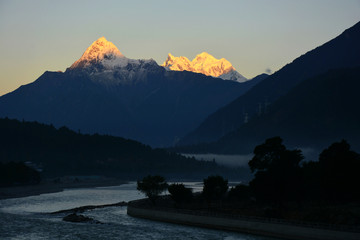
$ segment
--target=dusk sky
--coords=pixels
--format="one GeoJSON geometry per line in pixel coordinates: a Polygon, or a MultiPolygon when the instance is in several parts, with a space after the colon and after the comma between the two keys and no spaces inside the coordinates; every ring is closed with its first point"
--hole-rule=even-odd
{"type": "Polygon", "coordinates": [[[251,78],[268,70],[276,71],[299,56],[337,36],[360,20],[360,0],[333,1],[329,0],[277,1],[239,1],[134,1],[22,1],[0,0],[0,95],[14,90],[20,86],[34,81],[45,71],[63,71],[79,58],[90,44],[103,35],[114,44],[127,58],[146,59],[152,58],[159,64],[163,64],[169,52],[176,56],[186,56],[191,60],[198,54],[205,51],[217,58],[225,58],[231,62],[238,72],[246,77],[251,78]]]}

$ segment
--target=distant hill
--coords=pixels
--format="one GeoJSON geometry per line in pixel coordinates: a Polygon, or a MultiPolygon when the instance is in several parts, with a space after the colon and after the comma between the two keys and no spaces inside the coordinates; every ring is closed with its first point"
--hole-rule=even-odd
{"type": "Polygon", "coordinates": [[[225,153],[248,153],[253,151],[254,147],[270,137],[281,136],[288,146],[317,149],[323,149],[334,141],[339,141],[345,138],[358,152],[360,149],[360,110],[359,106],[360,102],[359,98],[360,80],[360,67],[354,67],[356,68],[331,70],[324,74],[319,75],[302,82],[286,94],[271,105],[268,113],[251,119],[247,124],[242,125],[239,129],[228,134],[223,137],[215,143],[199,145],[181,149],[177,151],[225,153]]]}
{"type": "Polygon", "coordinates": [[[303,55],[273,74],[244,94],[232,102],[211,115],[192,132],[180,140],[179,145],[184,145],[215,141],[227,134],[243,125],[245,121],[246,115],[250,119],[269,111],[269,106],[282,96],[288,93],[294,87],[298,84],[307,79],[326,72],[332,69],[360,66],[360,22],[359,22],[334,39],[315,49],[303,55]]]}
{"type": "Polygon", "coordinates": [[[116,177],[124,179],[137,179],[150,174],[160,174],[169,178],[190,179],[200,179],[212,174],[223,174],[231,177],[242,178],[241,174],[237,171],[218,166],[217,163],[197,161],[194,159],[188,158],[159,149],[153,149],[148,146],[135,141],[122,138],[105,135],[86,135],[74,132],[65,127],[58,129],[50,125],[46,125],[33,122],[21,122],[17,120],[4,119],[0,119],[0,162],[30,162],[34,165],[43,170],[42,174],[48,177],[52,177],[68,175],[100,175],[116,177]]]}
{"type": "Polygon", "coordinates": [[[52,124],[56,127],[65,126],[76,131],[80,129],[83,133],[102,133],[134,139],[156,147],[173,145],[182,137],[201,123],[208,115],[232,101],[247,91],[257,83],[256,81],[249,81],[242,83],[215,78],[192,72],[167,71],[153,60],[133,59],[126,58],[113,44],[104,38],[100,38],[87,49],[81,58],[74,63],[64,72],[46,72],[34,82],[23,86],[12,92],[0,97],[0,117],[6,117],[52,124]]]}

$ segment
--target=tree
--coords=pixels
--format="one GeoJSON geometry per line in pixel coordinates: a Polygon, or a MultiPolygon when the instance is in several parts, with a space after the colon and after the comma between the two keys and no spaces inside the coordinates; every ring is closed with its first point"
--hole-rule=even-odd
{"type": "Polygon", "coordinates": [[[215,175],[217,176],[210,176],[207,178],[203,180],[204,185],[202,193],[204,197],[208,202],[209,203],[213,200],[219,200],[223,198],[228,189],[228,180],[226,180],[221,176],[215,175]]]}
{"type": "Polygon", "coordinates": [[[250,196],[250,190],[249,186],[243,184],[239,184],[234,187],[231,188],[228,195],[229,199],[234,200],[245,200],[249,198],[250,196]]]}
{"type": "Polygon", "coordinates": [[[193,196],[192,191],[190,188],[187,188],[183,185],[185,184],[171,184],[168,188],[168,190],[171,195],[171,196],[175,202],[179,204],[185,202],[189,201],[191,200],[193,196]]]}
{"type": "Polygon", "coordinates": [[[141,191],[142,192],[151,200],[154,205],[155,203],[155,199],[163,192],[167,190],[168,185],[166,182],[164,177],[157,175],[153,176],[149,175],[142,179],[142,181],[137,181],[137,190],[141,191]]]}
{"type": "Polygon", "coordinates": [[[280,161],[280,156],[286,149],[286,148],[282,143],[282,139],[279,137],[275,137],[273,138],[267,139],[264,144],[259,145],[255,147],[254,152],[254,157],[250,160],[248,164],[252,172],[256,173],[258,171],[265,171],[269,169],[273,164],[275,161],[275,163],[280,161]]]}
{"type": "Polygon", "coordinates": [[[321,185],[321,181],[320,166],[318,161],[308,161],[310,162],[305,162],[302,164],[302,168],[304,183],[303,190],[304,188],[304,197],[308,200],[314,201],[314,200],[323,198],[324,190],[322,186],[321,185]]]}
{"type": "Polygon", "coordinates": [[[353,200],[360,199],[360,189],[358,185],[360,181],[360,176],[359,172],[360,166],[360,154],[350,150],[350,146],[344,139],[340,142],[335,142],[321,153],[319,157],[319,167],[321,180],[320,181],[320,185],[322,188],[324,196],[323,197],[334,200],[353,200]]]}
{"type": "Polygon", "coordinates": [[[266,140],[263,144],[256,146],[254,150],[254,156],[248,163],[252,172],[255,173],[255,178],[250,182],[250,186],[254,193],[257,199],[268,201],[280,201],[294,199],[298,199],[301,195],[302,178],[301,171],[299,164],[302,159],[303,161],[303,156],[300,150],[287,150],[285,146],[282,143],[282,139],[279,137],[275,137],[266,140]]]}

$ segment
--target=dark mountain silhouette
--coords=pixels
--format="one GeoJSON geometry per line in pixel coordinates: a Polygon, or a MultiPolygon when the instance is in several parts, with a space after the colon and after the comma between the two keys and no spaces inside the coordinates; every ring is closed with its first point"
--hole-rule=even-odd
{"type": "Polygon", "coordinates": [[[269,137],[280,136],[285,140],[287,144],[293,147],[297,147],[317,149],[322,149],[335,141],[345,139],[354,146],[355,150],[359,150],[360,142],[360,117],[358,92],[360,88],[360,66],[355,68],[345,69],[331,70],[324,74],[305,80],[290,91],[284,96],[279,98],[276,102],[269,107],[269,112],[261,116],[255,117],[246,124],[242,125],[239,129],[228,134],[223,137],[215,143],[199,145],[188,148],[180,149],[180,151],[208,152],[223,153],[251,153],[255,146],[262,142],[269,137]]]}
{"type": "Polygon", "coordinates": [[[173,144],[181,137],[201,123],[210,113],[227,104],[254,86],[259,81],[249,81],[242,83],[224,80],[190,72],[180,72],[166,71],[152,60],[135,60],[124,57],[116,47],[105,39],[101,38],[92,44],[86,51],[82,57],[63,73],[59,72],[46,72],[33,83],[23,86],[12,92],[0,97],[0,117],[16,118],[20,120],[37,121],[59,127],[64,125],[74,130],[86,133],[98,133],[109,134],[137,140],[153,146],[168,146],[173,144]]]}
{"type": "Polygon", "coordinates": [[[286,94],[291,89],[304,80],[326,72],[331,69],[360,66],[360,22],[359,22],[334,39],[299,57],[292,62],[270,76],[243,95],[211,115],[192,132],[180,141],[178,145],[194,144],[204,142],[211,142],[216,140],[244,124],[245,116],[252,118],[267,111],[269,104],[273,104],[278,98],[286,94]]]}
{"type": "Polygon", "coordinates": [[[5,165],[1,163],[18,162],[31,162],[35,165],[40,166],[43,170],[42,174],[46,177],[54,177],[68,175],[100,175],[117,177],[125,179],[136,179],[149,174],[161,174],[165,176],[174,178],[179,177],[191,179],[200,179],[211,174],[235,174],[239,174],[235,171],[222,167],[213,162],[196,161],[195,159],[188,158],[159,149],[153,149],[148,146],[135,141],[122,138],[105,135],[86,135],[74,132],[65,127],[57,129],[50,125],[41,124],[34,122],[21,122],[17,120],[4,119],[0,119],[0,163],[0,167],[5,165]]]}

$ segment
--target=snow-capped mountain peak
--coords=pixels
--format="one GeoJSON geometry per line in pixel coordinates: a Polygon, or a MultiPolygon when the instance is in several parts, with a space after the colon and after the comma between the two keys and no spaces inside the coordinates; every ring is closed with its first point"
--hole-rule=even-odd
{"type": "Polygon", "coordinates": [[[235,81],[242,82],[246,81],[247,79],[237,72],[230,62],[224,58],[218,59],[206,52],[201,52],[203,53],[199,54],[191,61],[187,58],[182,56],[178,57],[174,57],[170,52],[167,59],[161,66],[165,67],[167,70],[180,71],[190,71],[204,74],[208,76],[218,77],[227,80],[231,80],[235,81]]]}
{"type": "Polygon", "coordinates": [[[184,71],[182,70],[193,71],[189,69],[192,69],[190,60],[187,58],[182,56],[178,57],[173,56],[170,52],[168,55],[168,56],[167,60],[164,62],[162,66],[163,66],[168,70],[184,71]]]}
{"type": "Polygon", "coordinates": [[[83,54],[80,59],[79,59],[71,65],[70,69],[82,67],[86,67],[92,64],[97,63],[109,61],[113,61],[118,59],[125,58],[125,57],[112,42],[108,41],[107,41],[105,37],[101,37],[90,45],[83,54]]]}
{"type": "Polygon", "coordinates": [[[196,61],[201,61],[205,60],[212,61],[216,61],[217,59],[210,54],[206,52],[201,52],[203,53],[198,54],[193,61],[195,60],[196,61]]]}
{"type": "Polygon", "coordinates": [[[194,69],[199,72],[204,72],[205,75],[209,75],[211,76],[218,77],[223,74],[225,74],[235,69],[230,62],[223,58],[219,59],[217,59],[211,55],[206,52],[203,52],[195,57],[195,58],[192,62],[194,69]]]}
{"type": "Polygon", "coordinates": [[[68,70],[71,72],[75,72],[79,71],[87,73],[94,81],[103,83],[109,85],[124,83],[130,83],[134,80],[139,81],[137,80],[145,79],[147,74],[151,72],[161,71],[163,69],[152,59],[130,59],[124,56],[112,42],[107,41],[105,37],[101,37],[89,46],[81,57],[81,58],[74,62],[68,70]]]}

